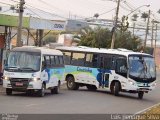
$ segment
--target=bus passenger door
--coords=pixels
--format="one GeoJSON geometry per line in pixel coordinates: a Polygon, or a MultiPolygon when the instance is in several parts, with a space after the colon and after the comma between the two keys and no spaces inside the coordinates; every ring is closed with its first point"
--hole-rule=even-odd
{"type": "Polygon", "coordinates": [[[101,58],[101,62],[102,66],[101,64],[102,68],[101,66],[102,74],[102,81],[101,82],[102,88],[106,88],[109,87],[109,81],[111,73],[111,70],[112,60],[111,56],[107,55],[103,55],[101,58]]]}
{"type": "Polygon", "coordinates": [[[110,74],[108,73],[103,73],[102,76],[103,74],[102,87],[103,88],[109,87],[109,78],[110,74]]]}

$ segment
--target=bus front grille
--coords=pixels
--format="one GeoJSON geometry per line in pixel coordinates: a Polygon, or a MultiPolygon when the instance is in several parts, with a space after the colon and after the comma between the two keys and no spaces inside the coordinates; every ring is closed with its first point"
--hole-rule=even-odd
{"type": "Polygon", "coordinates": [[[23,89],[27,89],[27,88],[29,84],[29,79],[27,78],[11,78],[10,80],[12,88],[15,89],[22,88],[23,89]]]}

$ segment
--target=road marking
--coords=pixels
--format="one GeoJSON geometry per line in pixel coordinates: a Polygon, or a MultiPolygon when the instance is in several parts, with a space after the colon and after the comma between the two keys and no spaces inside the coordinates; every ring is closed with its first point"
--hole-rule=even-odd
{"type": "Polygon", "coordinates": [[[30,107],[38,105],[39,104],[30,104],[26,105],[26,107],[30,107]]]}
{"type": "Polygon", "coordinates": [[[42,103],[40,104],[32,104],[24,105],[27,107],[37,106],[44,105],[46,103],[42,103]]]}
{"type": "Polygon", "coordinates": [[[135,115],[143,113],[151,109],[152,108],[156,107],[156,106],[160,105],[160,103],[158,103],[154,105],[140,111],[134,114],[135,115]]]}

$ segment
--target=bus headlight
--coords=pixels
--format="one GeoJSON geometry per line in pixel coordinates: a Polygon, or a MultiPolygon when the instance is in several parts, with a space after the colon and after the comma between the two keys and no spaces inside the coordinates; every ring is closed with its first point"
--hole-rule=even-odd
{"type": "Polygon", "coordinates": [[[133,81],[129,80],[129,82],[131,85],[135,85],[135,83],[133,81]]]}
{"type": "Polygon", "coordinates": [[[153,87],[155,87],[156,86],[156,82],[151,85],[153,87]]]}
{"type": "Polygon", "coordinates": [[[9,80],[9,77],[5,76],[3,76],[3,80],[9,80]]]}
{"type": "Polygon", "coordinates": [[[40,78],[37,78],[35,77],[30,80],[35,82],[40,80],[40,78]]]}

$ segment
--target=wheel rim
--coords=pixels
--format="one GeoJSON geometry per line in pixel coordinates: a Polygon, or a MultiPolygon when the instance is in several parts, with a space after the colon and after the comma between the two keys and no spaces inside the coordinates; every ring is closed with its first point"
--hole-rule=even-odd
{"type": "Polygon", "coordinates": [[[74,83],[72,79],[69,79],[68,82],[68,87],[71,88],[72,87],[74,83]]]}

